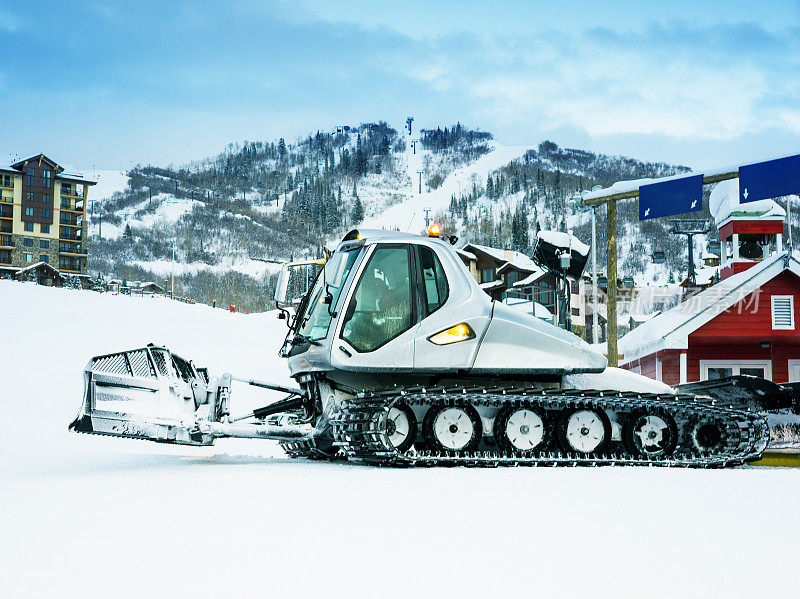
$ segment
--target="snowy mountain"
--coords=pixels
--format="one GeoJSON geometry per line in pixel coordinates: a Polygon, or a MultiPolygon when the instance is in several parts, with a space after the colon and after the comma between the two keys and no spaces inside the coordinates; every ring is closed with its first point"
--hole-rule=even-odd
{"type": "MultiPolygon", "coordinates": [[[[363,594],[394,598],[415,596],[512,597],[534,593],[547,597],[638,597],[645,588],[652,597],[788,597],[796,595],[797,576],[793,568],[775,568],[767,575],[753,565],[756,546],[758,563],[783,563],[795,548],[800,522],[795,508],[800,480],[791,470],[745,467],[725,471],[651,468],[445,468],[391,469],[289,460],[272,441],[226,439],[207,449],[68,433],[67,425],[79,409],[83,388],[82,370],[91,356],[157,341],[209,368],[279,383],[288,381],[287,364],[276,355],[286,327],[271,314],[233,314],[206,306],[63,289],[0,280],[0,297],[19,316],[4,323],[8,342],[0,348],[4,376],[3,421],[0,427],[0,526],[4,551],[0,566],[0,597],[63,597],[185,597],[300,596],[351,597],[363,594]],[[51,321],[60,323],[59,335],[52,335],[51,321]]],[[[271,401],[275,395],[240,385],[232,390],[234,414],[271,401]]]]}
{"type": "MultiPolygon", "coordinates": [[[[331,247],[352,226],[422,232],[427,220],[437,220],[463,240],[530,253],[538,230],[572,230],[584,243],[590,240],[589,215],[571,201],[578,191],[622,179],[665,176],[689,170],[683,167],[561,148],[549,140],[534,146],[507,147],[492,138],[492,134],[460,125],[427,127],[410,135],[381,121],[316,133],[288,144],[284,140],[231,144],[218,156],[181,167],[138,166],[127,173],[127,186],[116,193],[106,194],[91,220],[90,272],[112,273],[121,279],[160,280],[175,272],[178,292],[204,302],[216,299],[262,310],[279,260],[320,255],[322,246],[331,247]]],[[[686,257],[681,239],[666,235],[667,222],[638,223],[634,201],[620,204],[620,271],[642,283],[675,281],[684,270],[686,257]],[[667,252],[666,265],[650,265],[647,255],[656,248],[667,252]]],[[[599,230],[600,262],[604,260],[604,230],[599,230]]]]}

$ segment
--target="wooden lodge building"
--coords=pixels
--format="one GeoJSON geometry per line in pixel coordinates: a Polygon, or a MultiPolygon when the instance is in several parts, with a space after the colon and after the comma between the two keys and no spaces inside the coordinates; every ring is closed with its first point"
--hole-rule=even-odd
{"type": "MultiPolygon", "coordinates": [[[[0,274],[14,277],[24,269],[44,263],[61,273],[86,277],[87,237],[86,215],[88,188],[97,183],[76,173],[70,173],[45,155],[39,154],[4,168],[0,167],[0,274]]],[[[40,269],[45,280],[58,281],[58,276],[47,277],[48,269],[40,269]]]]}

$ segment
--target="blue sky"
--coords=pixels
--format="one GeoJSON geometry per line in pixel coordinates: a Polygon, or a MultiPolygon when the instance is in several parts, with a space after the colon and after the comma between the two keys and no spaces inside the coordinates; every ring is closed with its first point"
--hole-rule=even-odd
{"type": "Polygon", "coordinates": [[[754,2],[613,2],[420,2],[320,2],[309,0],[245,2],[164,1],[110,2],[82,1],[13,3],[1,0],[0,15],[0,155],[46,152],[57,160],[83,168],[123,169],[137,163],[178,164],[217,153],[230,141],[295,137],[332,126],[384,119],[398,127],[410,113],[423,125],[460,122],[492,131],[503,144],[534,145],[547,137],[564,146],[688,164],[700,168],[800,152],[800,1],[754,2]]]}

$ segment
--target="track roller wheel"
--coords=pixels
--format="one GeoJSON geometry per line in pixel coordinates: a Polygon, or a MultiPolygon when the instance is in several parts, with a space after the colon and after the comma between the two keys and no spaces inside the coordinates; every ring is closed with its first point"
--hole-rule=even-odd
{"type": "Polygon", "coordinates": [[[699,421],[693,427],[691,433],[691,439],[696,450],[702,454],[711,453],[721,445],[723,441],[723,432],[720,424],[713,421],[699,421]]]}
{"type": "Polygon", "coordinates": [[[470,452],[476,450],[481,440],[483,431],[481,419],[477,411],[473,406],[467,404],[463,406],[452,406],[440,405],[431,407],[426,414],[423,424],[423,433],[428,447],[434,451],[456,453],[470,452]]]}
{"type": "Polygon", "coordinates": [[[402,453],[408,450],[416,440],[418,435],[418,429],[417,420],[411,408],[404,403],[398,402],[389,408],[386,421],[387,435],[389,442],[393,448],[402,453]]]}
{"type": "Polygon", "coordinates": [[[644,413],[633,414],[623,428],[622,434],[624,443],[629,451],[641,457],[653,458],[671,455],[677,445],[678,431],[675,421],[669,414],[658,412],[642,412],[644,413]]]}
{"type": "Polygon", "coordinates": [[[532,407],[508,406],[500,410],[494,421],[494,438],[499,447],[509,453],[529,455],[544,447],[548,435],[547,422],[542,411],[532,407]]]}
{"type": "Polygon", "coordinates": [[[558,428],[559,439],[564,450],[586,455],[601,452],[611,438],[611,423],[604,411],[592,409],[576,409],[566,411],[562,414],[558,428]]]}

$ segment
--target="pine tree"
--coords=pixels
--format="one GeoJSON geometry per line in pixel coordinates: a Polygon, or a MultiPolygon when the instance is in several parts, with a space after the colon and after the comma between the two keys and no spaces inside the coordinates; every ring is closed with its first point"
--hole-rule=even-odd
{"type": "Polygon", "coordinates": [[[364,208],[362,203],[359,197],[355,194],[355,200],[353,204],[351,216],[353,224],[356,225],[363,221],[364,217],[364,208]]]}
{"type": "Polygon", "coordinates": [[[492,178],[490,174],[488,177],[487,175],[486,192],[486,197],[491,199],[494,195],[494,186],[492,178]]]}
{"type": "Polygon", "coordinates": [[[126,239],[132,239],[133,236],[130,224],[126,224],[123,235],[126,239]]]}
{"type": "Polygon", "coordinates": [[[287,150],[285,142],[283,138],[280,138],[278,144],[278,153],[281,160],[285,159],[287,154],[287,150]]]}

